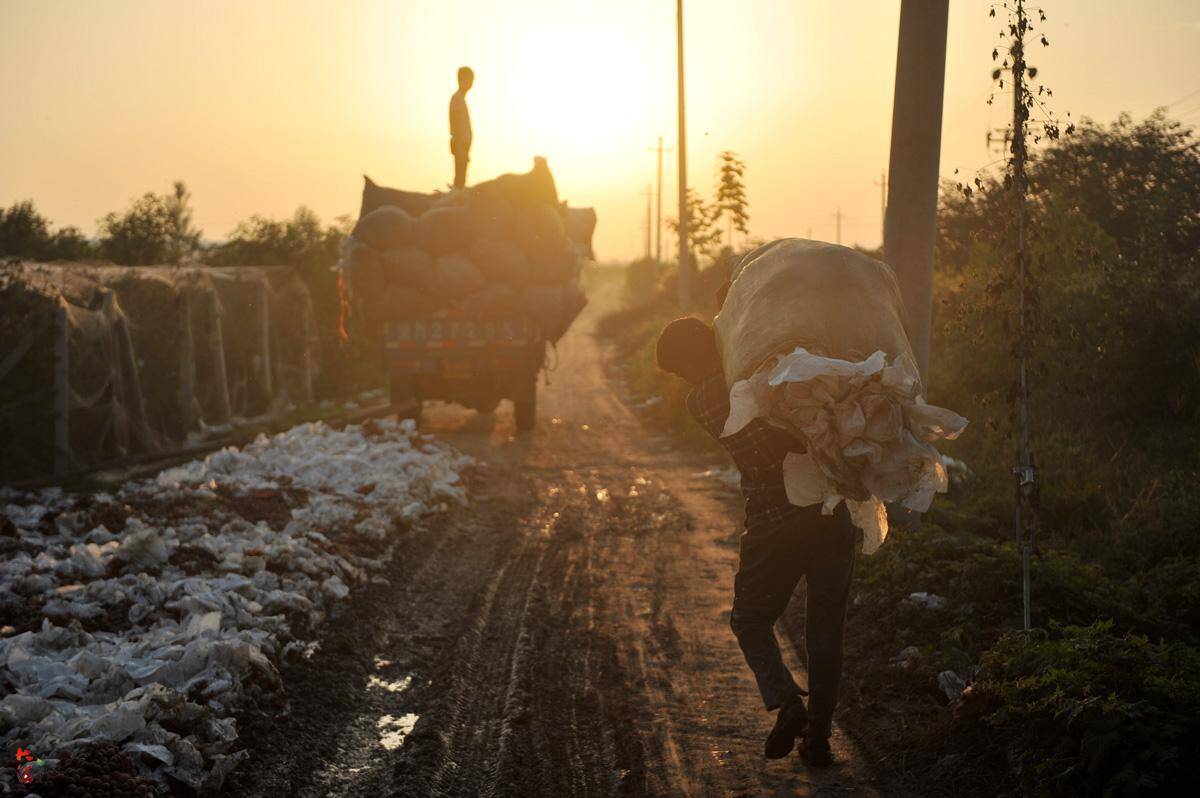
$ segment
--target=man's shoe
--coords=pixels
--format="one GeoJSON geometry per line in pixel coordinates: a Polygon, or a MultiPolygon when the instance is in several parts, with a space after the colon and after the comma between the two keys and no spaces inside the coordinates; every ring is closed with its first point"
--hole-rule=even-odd
{"type": "Polygon", "coordinates": [[[803,734],[808,724],[808,717],[802,694],[797,694],[784,701],[778,711],[775,725],[767,737],[764,752],[765,757],[769,759],[779,759],[787,756],[793,750],[796,738],[803,734]]]}
{"type": "Polygon", "coordinates": [[[825,768],[833,765],[833,758],[828,736],[818,736],[806,735],[799,748],[799,754],[802,760],[812,768],[825,768]]]}

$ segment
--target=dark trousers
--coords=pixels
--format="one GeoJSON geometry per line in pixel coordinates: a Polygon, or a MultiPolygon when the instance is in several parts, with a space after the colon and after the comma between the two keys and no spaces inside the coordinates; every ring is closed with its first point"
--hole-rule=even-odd
{"type": "Polygon", "coordinates": [[[461,189],[465,187],[467,166],[469,161],[470,142],[462,143],[452,139],[450,147],[455,163],[455,174],[453,187],[461,189]]]}
{"type": "Polygon", "coordinates": [[[773,626],[783,613],[802,575],[807,579],[806,614],[806,645],[809,675],[809,723],[812,734],[829,735],[841,676],[845,610],[859,536],[843,504],[830,516],[821,516],[819,506],[805,508],[798,519],[772,529],[747,531],[741,535],[739,568],[736,575],[731,624],[746,660],[754,674],[766,708],[771,711],[800,690],[783,662],[773,626]]]}

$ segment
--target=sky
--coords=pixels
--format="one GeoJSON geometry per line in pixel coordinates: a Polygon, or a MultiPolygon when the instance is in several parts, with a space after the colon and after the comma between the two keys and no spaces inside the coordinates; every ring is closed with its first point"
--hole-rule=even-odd
{"type": "MultiPolygon", "coordinates": [[[[383,185],[425,191],[446,187],[454,173],[448,148],[447,107],[459,65],[473,66],[477,83],[468,98],[475,132],[468,182],[529,169],[534,154],[547,157],[563,199],[598,210],[595,250],[601,260],[625,260],[642,254],[647,187],[654,183],[656,139],[665,140],[663,216],[677,208],[675,6],[672,0],[385,0],[202,0],[0,0],[0,207],[29,198],[57,225],[74,225],[94,235],[97,219],[147,191],[166,192],[178,178],[191,189],[195,220],[208,240],[220,240],[252,213],[280,218],[305,204],[327,220],[357,212],[364,172],[383,185]]],[[[746,163],[751,235],[768,239],[789,234],[835,241],[840,209],[842,242],[876,247],[881,239],[880,179],[888,160],[900,0],[684,0],[689,185],[711,197],[719,151],[734,150],[746,163]]],[[[1034,48],[1029,60],[1055,93],[1050,105],[1060,115],[1110,121],[1123,111],[1141,118],[1163,105],[1192,124],[1200,124],[1200,5],[1193,0],[1046,0],[1048,49],[1034,48]]],[[[941,174],[972,173],[998,158],[986,148],[986,132],[1005,124],[1004,99],[988,106],[998,25],[984,0],[952,0],[949,19],[941,174]]]]}

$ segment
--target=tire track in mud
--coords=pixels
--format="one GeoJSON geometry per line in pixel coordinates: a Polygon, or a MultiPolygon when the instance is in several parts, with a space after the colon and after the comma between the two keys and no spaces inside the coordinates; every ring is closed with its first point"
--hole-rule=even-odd
{"type": "Polygon", "coordinates": [[[454,654],[459,665],[449,675],[441,710],[432,710],[433,721],[420,732],[431,744],[415,744],[397,765],[392,795],[479,796],[605,796],[644,793],[644,757],[636,728],[631,728],[632,691],[620,666],[616,642],[602,634],[596,622],[599,547],[612,530],[592,489],[567,473],[553,484],[538,485],[538,493],[548,498],[523,524],[521,548],[482,593],[471,625],[454,654]]]}

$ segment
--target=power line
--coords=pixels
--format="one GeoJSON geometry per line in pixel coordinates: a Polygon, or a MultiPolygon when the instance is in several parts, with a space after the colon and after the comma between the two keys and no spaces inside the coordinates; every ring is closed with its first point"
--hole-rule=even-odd
{"type": "Polygon", "coordinates": [[[1198,88],[1185,95],[1165,105],[1164,107],[1171,107],[1176,105],[1199,94],[1200,94],[1200,88],[1198,88]]]}

